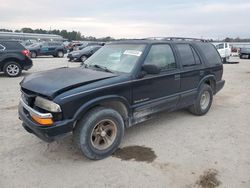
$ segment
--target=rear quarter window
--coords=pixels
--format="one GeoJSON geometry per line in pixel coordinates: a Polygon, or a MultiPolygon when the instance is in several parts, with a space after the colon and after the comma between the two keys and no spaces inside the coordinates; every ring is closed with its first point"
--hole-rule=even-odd
{"type": "Polygon", "coordinates": [[[5,49],[7,50],[24,50],[25,49],[23,45],[18,42],[14,41],[4,41],[0,43],[7,48],[5,49]]]}
{"type": "Polygon", "coordinates": [[[200,49],[206,60],[206,63],[214,65],[216,64],[220,64],[222,63],[221,58],[218,52],[214,46],[210,43],[203,42],[201,43],[197,43],[197,45],[200,49]]]}

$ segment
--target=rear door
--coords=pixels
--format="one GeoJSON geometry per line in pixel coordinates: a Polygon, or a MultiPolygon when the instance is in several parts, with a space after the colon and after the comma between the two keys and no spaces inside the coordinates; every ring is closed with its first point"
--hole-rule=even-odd
{"type": "Polygon", "coordinates": [[[41,44],[40,53],[42,55],[49,55],[49,47],[48,43],[43,43],[41,44]]]}
{"type": "Polygon", "coordinates": [[[56,43],[48,43],[49,48],[48,51],[49,55],[53,55],[56,54],[56,49],[57,49],[59,45],[56,43]]]}
{"type": "Polygon", "coordinates": [[[201,58],[198,54],[197,51],[194,47],[189,44],[176,44],[176,48],[178,53],[178,57],[181,64],[180,83],[180,91],[181,97],[179,105],[182,106],[186,106],[190,104],[192,104],[196,97],[197,92],[197,88],[199,84],[201,77],[205,74],[203,69],[202,71],[202,67],[201,58]]]}

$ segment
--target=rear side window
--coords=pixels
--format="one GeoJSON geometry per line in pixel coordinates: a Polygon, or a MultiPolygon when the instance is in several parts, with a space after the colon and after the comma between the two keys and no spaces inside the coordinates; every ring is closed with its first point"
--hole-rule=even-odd
{"type": "Polygon", "coordinates": [[[200,61],[198,61],[199,57],[198,56],[194,50],[189,44],[178,44],[176,45],[180,55],[181,60],[183,67],[193,66],[196,65],[195,54],[196,56],[196,58],[198,62],[196,63],[199,64],[200,64],[200,61]]]}
{"type": "Polygon", "coordinates": [[[6,49],[11,50],[24,50],[25,49],[23,45],[22,46],[19,42],[13,41],[5,41],[1,42],[4,47],[5,45],[6,49]]]}
{"type": "Polygon", "coordinates": [[[196,64],[201,64],[201,61],[196,51],[195,51],[191,46],[192,50],[195,60],[196,64]]]}
{"type": "Polygon", "coordinates": [[[212,64],[212,65],[216,64],[220,64],[222,63],[221,58],[219,54],[216,49],[211,43],[202,42],[200,43],[195,44],[198,45],[198,46],[202,52],[206,59],[206,61],[208,64],[212,64]]]}

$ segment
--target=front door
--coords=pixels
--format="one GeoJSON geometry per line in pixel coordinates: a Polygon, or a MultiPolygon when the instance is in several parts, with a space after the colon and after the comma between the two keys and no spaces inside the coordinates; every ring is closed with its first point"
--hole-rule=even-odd
{"type": "Polygon", "coordinates": [[[178,93],[180,89],[180,78],[179,71],[174,54],[170,45],[166,44],[153,44],[143,64],[153,64],[158,66],[162,71],[158,74],[148,74],[142,78],[138,79],[133,82],[132,91],[134,118],[142,118],[151,114],[155,113],[159,111],[175,108],[178,101],[179,97],[178,93]]]}

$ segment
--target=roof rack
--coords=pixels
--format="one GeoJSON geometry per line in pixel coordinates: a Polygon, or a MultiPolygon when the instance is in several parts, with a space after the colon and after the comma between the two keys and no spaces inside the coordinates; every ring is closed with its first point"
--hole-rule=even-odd
{"type": "Polygon", "coordinates": [[[148,37],[150,38],[145,38],[142,40],[162,40],[167,41],[165,40],[170,41],[195,41],[208,42],[208,40],[204,39],[193,38],[177,37],[148,37]]]}

